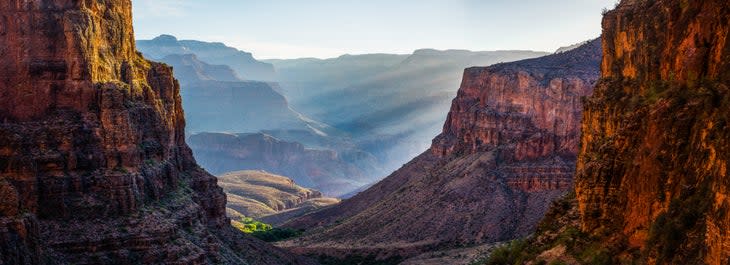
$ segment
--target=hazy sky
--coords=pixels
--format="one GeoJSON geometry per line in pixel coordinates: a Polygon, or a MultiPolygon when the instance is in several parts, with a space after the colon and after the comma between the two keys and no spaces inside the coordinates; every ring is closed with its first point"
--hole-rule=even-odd
{"type": "Polygon", "coordinates": [[[601,9],[613,7],[617,0],[132,0],[134,5],[135,31],[138,39],[149,39],[161,34],[172,34],[181,39],[192,39],[221,42],[252,53],[257,59],[314,57],[325,58],[336,57],[342,54],[385,53],[409,53],[418,48],[486,50],[522,49],[548,51],[600,36],[601,9]]]}

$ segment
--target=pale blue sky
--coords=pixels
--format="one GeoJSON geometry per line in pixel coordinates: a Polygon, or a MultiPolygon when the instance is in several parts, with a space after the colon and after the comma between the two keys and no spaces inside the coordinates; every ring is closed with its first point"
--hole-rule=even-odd
{"type": "Polygon", "coordinates": [[[484,50],[524,49],[529,50],[552,51],[560,47],[597,37],[601,31],[601,12],[603,8],[612,8],[618,0],[132,0],[134,6],[135,30],[138,39],[149,39],[161,34],[172,34],[181,39],[193,39],[209,41],[219,41],[254,54],[257,59],[310,57],[329,58],[343,54],[384,53],[395,53],[406,54],[420,48],[484,50]]]}

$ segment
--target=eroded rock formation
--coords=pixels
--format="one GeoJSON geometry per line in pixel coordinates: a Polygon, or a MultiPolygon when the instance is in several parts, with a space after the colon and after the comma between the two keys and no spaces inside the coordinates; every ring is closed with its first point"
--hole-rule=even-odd
{"type": "Polygon", "coordinates": [[[183,113],[177,82],[167,66],[147,61],[135,51],[130,0],[73,1],[59,0],[29,1],[11,0],[0,3],[0,112],[0,264],[157,264],[203,264],[210,263],[263,264],[302,263],[298,258],[235,232],[225,215],[225,195],[212,176],[197,166],[185,142],[183,113]]]}
{"type": "Polygon", "coordinates": [[[583,230],[595,234],[608,231],[614,241],[626,249],[640,249],[649,263],[668,264],[690,264],[703,261],[709,264],[727,264],[730,260],[730,184],[727,172],[730,162],[728,115],[730,111],[730,43],[727,39],[730,28],[730,5],[725,1],[716,0],[694,1],[624,1],[604,17],[604,57],[602,65],[603,77],[596,94],[586,105],[581,152],[576,186],[583,230]]]}
{"type": "Polygon", "coordinates": [[[454,101],[442,134],[434,140],[431,149],[371,188],[336,206],[292,221],[289,226],[300,228],[321,227],[305,237],[281,244],[297,252],[321,254],[343,258],[349,255],[375,256],[379,258],[408,257],[431,250],[507,240],[526,235],[533,230],[553,199],[570,189],[577,154],[582,104],[580,99],[590,95],[599,76],[599,65],[601,54],[600,40],[595,40],[575,50],[540,58],[479,68],[466,69],[458,95],[454,101]]]}

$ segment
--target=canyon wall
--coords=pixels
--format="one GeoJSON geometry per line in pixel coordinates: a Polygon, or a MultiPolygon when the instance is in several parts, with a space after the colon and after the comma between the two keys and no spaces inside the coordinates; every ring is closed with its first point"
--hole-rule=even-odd
{"type": "Polygon", "coordinates": [[[184,129],[185,123],[178,84],[168,66],[147,61],[136,52],[132,24],[131,1],[11,0],[0,3],[0,98],[0,256],[0,264],[154,264],[206,264],[210,263],[261,264],[306,263],[297,257],[235,232],[225,214],[226,197],[214,178],[197,166],[185,141],[184,129]]]}
{"type": "Polygon", "coordinates": [[[303,237],[280,244],[296,252],[320,254],[342,258],[352,255],[368,256],[373,255],[381,259],[412,256],[429,251],[508,240],[531,233],[553,200],[571,188],[577,154],[582,105],[581,99],[590,95],[598,78],[601,53],[600,40],[594,40],[575,50],[539,58],[484,67],[470,68],[465,71],[462,85],[453,103],[442,134],[435,139],[430,149],[376,185],[337,206],[294,220],[286,225],[297,228],[316,228],[303,237]]]}
{"type": "Polygon", "coordinates": [[[730,45],[728,41],[730,6],[726,1],[716,0],[694,1],[624,1],[604,17],[602,80],[596,89],[596,94],[586,104],[576,188],[583,231],[602,238],[621,253],[622,260],[639,259],[651,264],[727,264],[730,260],[730,201],[729,197],[730,183],[727,173],[730,162],[728,115],[730,108],[728,85],[730,81],[730,45]]]}

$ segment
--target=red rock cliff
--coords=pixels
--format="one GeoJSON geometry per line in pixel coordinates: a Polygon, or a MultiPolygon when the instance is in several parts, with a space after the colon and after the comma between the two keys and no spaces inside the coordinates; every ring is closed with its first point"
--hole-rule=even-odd
{"type": "Polygon", "coordinates": [[[0,3],[0,105],[0,264],[96,264],[105,263],[124,264],[153,263],[178,264],[232,263],[277,264],[299,261],[295,257],[233,232],[225,215],[225,196],[213,177],[197,166],[184,140],[184,121],[178,85],[169,67],[147,61],[135,51],[130,0],[38,0],[32,1],[11,0],[0,3]]]}
{"type": "Polygon", "coordinates": [[[571,52],[594,53],[582,56],[571,57],[556,55],[535,60],[529,60],[487,68],[475,68],[467,69],[458,95],[453,104],[442,133],[434,142],[432,150],[437,156],[446,156],[455,153],[471,153],[500,146],[512,146],[515,150],[510,159],[521,161],[552,155],[570,156],[575,157],[577,153],[582,104],[581,98],[591,94],[598,74],[595,67],[589,64],[599,61],[600,55],[589,48],[599,49],[600,45],[599,41],[593,41],[590,46],[571,52]]]}
{"type": "Polygon", "coordinates": [[[601,53],[600,41],[596,40],[572,51],[534,59],[479,68],[467,69],[457,97],[454,101],[442,134],[434,140],[432,148],[371,188],[337,206],[293,221],[290,226],[304,228],[323,226],[322,231],[282,244],[296,252],[322,254],[341,257],[351,254],[366,255],[374,254],[381,258],[398,256],[409,257],[429,250],[450,248],[454,246],[495,242],[512,239],[532,232],[552,200],[571,188],[578,143],[582,104],[580,98],[590,95],[598,78],[601,53]]]}
{"type": "Polygon", "coordinates": [[[653,1],[624,1],[613,11],[607,13],[603,22],[604,34],[603,38],[604,56],[602,65],[603,77],[594,97],[587,102],[582,128],[583,133],[576,186],[583,231],[608,238],[625,254],[618,256],[625,260],[638,259],[651,264],[728,264],[730,260],[730,181],[727,170],[730,165],[730,131],[728,127],[730,104],[728,86],[730,82],[730,44],[728,37],[730,26],[730,4],[724,0],[682,1],[657,0],[653,1]]]}

